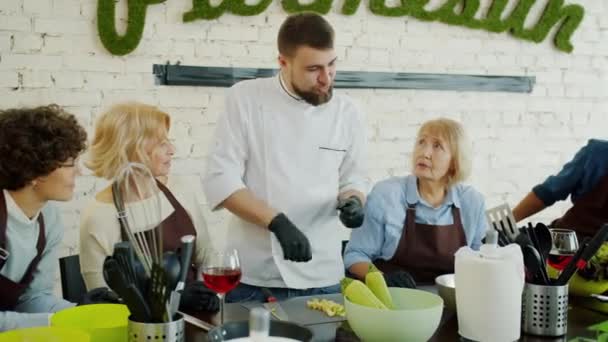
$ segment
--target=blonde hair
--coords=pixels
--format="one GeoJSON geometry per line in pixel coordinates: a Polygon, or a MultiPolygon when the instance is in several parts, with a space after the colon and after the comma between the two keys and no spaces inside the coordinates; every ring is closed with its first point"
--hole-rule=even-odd
{"type": "Polygon", "coordinates": [[[116,104],[101,115],[96,123],[94,137],[90,147],[85,165],[94,172],[95,176],[107,179],[113,179],[121,168],[128,162],[136,161],[149,165],[149,160],[146,148],[148,142],[159,138],[162,133],[163,129],[168,131],[170,126],[170,116],[154,106],[135,102],[116,104]]]}
{"type": "MultiPolygon", "coordinates": [[[[417,135],[416,144],[422,134],[426,133],[443,139],[448,143],[452,158],[450,171],[448,171],[447,177],[448,179],[447,188],[465,180],[470,176],[472,167],[472,145],[462,125],[458,122],[454,120],[445,118],[440,118],[427,121],[419,128],[417,135]]],[[[412,153],[412,167],[415,167],[416,163],[415,158],[415,153],[412,153]]]]}

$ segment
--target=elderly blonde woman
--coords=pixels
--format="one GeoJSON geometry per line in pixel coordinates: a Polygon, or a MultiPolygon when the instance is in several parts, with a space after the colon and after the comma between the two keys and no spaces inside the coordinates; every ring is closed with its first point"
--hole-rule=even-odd
{"type": "Polygon", "coordinates": [[[454,272],[454,254],[459,247],[467,245],[477,250],[486,231],[485,206],[483,196],[470,186],[461,184],[471,172],[471,148],[462,126],[456,121],[442,118],[426,122],[419,129],[412,156],[412,175],[384,180],[375,185],[367,199],[364,222],[360,229],[354,230],[345,251],[345,265],[350,274],[363,279],[371,262],[383,272],[388,285],[398,287],[415,287],[415,282],[430,283],[437,275],[454,272]]]}
{"type": "MultiPolygon", "coordinates": [[[[137,162],[146,165],[157,180],[157,184],[162,193],[160,216],[163,227],[163,250],[176,250],[180,245],[180,238],[185,235],[195,235],[196,239],[191,268],[186,286],[182,294],[180,308],[198,311],[215,311],[218,307],[217,296],[196,279],[196,265],[202,264],[203,253],[209,242],[209,237],[197,195],[192,191],[193,187],[182,179],[169,175],[172,158],[176,150],[168,138],[170,126],[170,118],[168,114],[153,106],[137,103],[118,104],[101,115],[96,124],[94,136],[85,165],[93,171],[96,176],[112,181],[127,162],[137,162]]],[[[126,239],[117,218],[117,211],[113,201],[112,184],[95,195],[82,214],[80,238],[80,256],[81,270],[88,289],[106,285],[103,276],[103,264],[106,257],[112,254],[114,244],[126,239]]]]}

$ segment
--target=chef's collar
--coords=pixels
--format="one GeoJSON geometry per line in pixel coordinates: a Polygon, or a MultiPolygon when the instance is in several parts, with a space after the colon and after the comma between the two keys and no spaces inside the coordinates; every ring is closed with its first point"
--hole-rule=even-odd
{"type": "Polygon", "coordinates": [[[34,217],[30,219],[17,204],[7,190],[3,189],[4,194],[7,208],[7,213],[18,221],[27,225],[35,224],[40,214],[40,210],[34,217]]]}
{"type": "Polygon", "coordinates": [[[279,71],[278,76],[279,82],[281,87],[285,93],[294,99],[301,102],[305,100],[302,98],[291,92],[290,92],[288,88],[284,82],[281,71],[279,71]]]}
{"type": "MultiPolygon", "coordinates": [[[[432,207],[429,203],[424,200],[420,195],[417,186],[417,177],[413,175],[407,176],[406,185],[406,198],[408,204],[416,204],[420,202],[426,206],[432,207]]],[[[449,205],[453,205],[459,208],[461,207],[459,198],[454,190],[455,185],[448,188],[446,196],[441,206],[449,205]]]]}

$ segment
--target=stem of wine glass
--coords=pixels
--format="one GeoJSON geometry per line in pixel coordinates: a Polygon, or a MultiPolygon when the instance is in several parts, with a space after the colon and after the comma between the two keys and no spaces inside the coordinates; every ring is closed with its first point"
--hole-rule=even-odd
{"type": "Polygon", "coordinates": [[[218,293],[220,304],[220,325],[223,325],[224,323],[224,300],[225,294],[221,293],[218,293]]]}

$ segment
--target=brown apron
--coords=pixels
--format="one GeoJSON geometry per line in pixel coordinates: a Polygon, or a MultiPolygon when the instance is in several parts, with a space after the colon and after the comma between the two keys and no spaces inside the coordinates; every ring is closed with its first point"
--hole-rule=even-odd
{"type": "Polygon", "coordinates": [[[461,247],[467,245],[459,209],[452,205],[453,225],[431,225],[416,223],[416,204],[408,204],[406,219],[404,223],[402,234],[396,251],[393,257],[388,261],[379,259],[373,262],[382,272],[389,272],[399,270],[406,270],[413,276],[417,283],[432,283],[438,275],[454,272],[454,253],[461,247]]]}
{"type": "MultiPolygon", "coordinates": [[[[163,239],[163,252],[174,251],[181,247],[181,237],[187,235],[197,236],[196,230],[192,221],[187,212],[179,202],[165,185],[158,181],[156,182],[159,188],[164,194],[174,209],[174,211],[166,218],[161,222],[163,239]]],[[[192,261],[195,257],[193,252],[190,263],[190,268],[187,277],[187,283],[197,279],[197,269],[192,261]]],[[[128,241],[128,238],[121,223],[121,233],[123,241],[128,241]]],[[[196,251],[196,237],[193,244],[193,251],[196,251]]]]}
{"type": "MultiPolygon", "coordinates": [[[[6,277],[0,274],[0,311],[13,311],[17,304],[19,299],[33,279],[33,274],[39,263],[46,244],[45,231],[45,227],[42,213],[38,215],[39,232],[38,239],[36,244],[37,254],[30,263],[20,282],[17,283],[6,277]]],[[[3,191],[0,188],[0,248],[6,250],[7,240],[7,222],[8,216],[6,202],[3,191]]],[[[6,260],[0,258],[0,270],[4,267],[6,260]]],[[[18,257],[16,254],[8,257],[18,257]]]]}
{"type": "Polygon", "coordinates": [[[590,192],[580,197],[574,204],[561,218],[557,219],[551,223],[551,227],[572,229],[576,231],[579,239],[589,236],[593,236],[600,228],[603,224],[608,223],[608,172],[590,192]]]}

